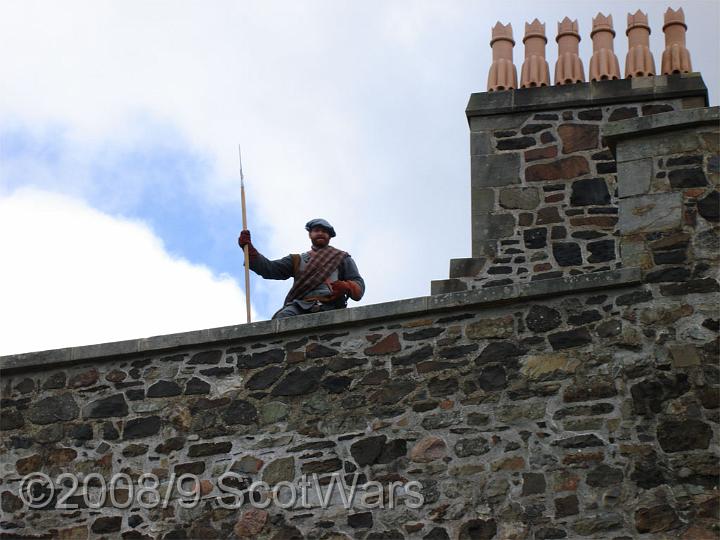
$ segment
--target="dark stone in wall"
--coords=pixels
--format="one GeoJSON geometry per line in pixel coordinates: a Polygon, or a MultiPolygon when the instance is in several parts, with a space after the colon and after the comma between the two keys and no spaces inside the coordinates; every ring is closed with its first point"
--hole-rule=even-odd
{"type": "Polygon", "coordinates": [[[507,383],[507,375],[505,370],[501,365],[491,364],[484,367],[481,371],[478,379],[478,383],[481,388],[486,391],[493,391],[500,390],[506,387],[507,383]]]}
{"type": "Polygon", "coordinates": [[[634,305],[640,303],[646,302],[652,300],[653,297],[651,292],[647,290],[642,290],[638,291],[634,291],[630,293],[618,296],[616,300],[616,306],[634,305]]]}
{"type": "Polygon", "coordinates": [[[91,527],[92,532],[96,534],[106,534],[120,531],[122,522],[122,516],[111,516],[109,517],[98,517],[93,523],[91,527]]]}
{"type": "Polygon", "coordinates": [[[553,445],[568,449],[576,449],[580,448],[604,446],[606,444],[594,434],[588,434],[586,435],[579,435],[559,440],[554,442],[553,445]]]}
{"type": "Polygon", "coordinates": [[[641,508],[635,514],[635,526],[639,533],[658,533],[678,528],[682,525],[674,508],[666,503],[649,508],[641,508]]]}
{"type": "Polygon", "coordinates": [[[661,294],[664,296],[674,296],[691,294],[706,293],[720,291],[720,286],[717,281],[711,278],[689,280],[684,283],[665,285],[661,286],[661,294]]]}
{"type": "Polygon", "coordinates": [[[684,267],[673,267],[669,268],[664,268],[650,272],[646,276],[646,280],[651,283],[656,283],[679,282],[686,281],[690,276],[690,270],[684,267]]]}
{"type": "Polygon", "coordinates": [[[523,236],[526,248],[529,249],[537,249],[545,247],[547,244],[547,228],[543,227],[542,228],[528,229],[523,232],[523,236]]]}
{"type": "Polygon", "coordinates": [[[351,377],[343,376],[330,376],[322,381],[322,387],[328,390],[329,392],[334,394],[342,392],[349,388],[351,384],[353,379],[351,377]]]}
{"type": "Polygon", "coordinates": [[[602,110],[599,108],[595,109],[592,109],[580,111],[578,114],[578,119],[582,120],[597,121],[602,120],[603,116],[602,110]]]}
{"type": "Polygon", "coordinates": [[[668,158],[666,162],[667,167],[685,166],[692,165],[702,165],[703,161],[703,155],[685,155],[678,157],[668,158]]]}
{"type": "Polygon", "coordinates": [[[585,327],[548,335],[549,341],[554,350],[560,350],[587,345],[592,342],[592,337],[585,327]]]}
{"type": "Polygon", "coordinates": [[[347,525],[355,529],[360,528],[372,528],[373,524],[372,512],[363,512],[361,513],[349,514],[347,517],[347,525]]]}
{"type": "Polygon", "coordinates": [[[686,169],[678,169],[670,171],[668,176],[672,189],[681,189],[697,187],[704,187],[708,185],[707,179],[702,168],[690,168],[686,169]]]}
{"type": "Polygon", "coordinates": [[[624,476],[621,469],[611,467],[605,464],[601,464],[587,473],[586,482],[589,486],[596,487],[609,487],[609,486],[622,483],[624,476]]]}
{"type": "Polygon", "coordinates": [[[246,387],[251,390],[262,390],[268,388],[277,381],[284,372],[284,368],[280,366],[271,366],[254,374],[246,383],[246,387]]]}
{"type": "Polygon", "coordinates": [[[665,104],[651,104],[647,105],[642,105],[642,115],[645,116],[667,112],[673,111],[675,109],[671,105],[665,104]]]}
{"type": "Polygon", "coordinates": [[[702,199],[698,201],[697,205],[699,214],[705,219],[712,222],[716,222],[720,221],[720,192],[714,190],[702,199]]]}
{"type": "Polygon", "coordinates": [[[188,381],[186,385],[185,394],[188,395],[209,394],[210,390],[210,384],[196,377],[194,377],[188,381]]]}
{"type": "Polygon", "coordinates": [[[603,241],[589,242],[587,245],[587,249],[591,254],[588,258],[588,262],[595,263],[615,260],[615,240],[601,240],[603,241]]]}
{"type": "Polygon", "coordinates": [[[601,399],[610,398],[617,395],[617,391],[613,380],[609,380],[598,378],[582,381],[576,381],[576,383],[567,387],[563,394],[563,401],[570,402],[591,401],[601,399]]]}
{"type": "Polygon", "coordinates": [[[168,397],[180,395],[182,391],[181,387],[174,381],[160,380],[149,387],[147,393],[147,397],[151,398],[168,397]]]}
{"type": "Polygon", "coordinates": [[[496,537],[497,531],[497,526],[494,519],[485,520],[477,519],[472,519],[463,524],[460,529],[458,539],[461,540],[491,540],[496,537]]]}
{"type": "Polygon", "coordinates": [[[528,328],[534,332],[546,332],[554,329],[561,325],[562,319],[560,312],[552,308],[542,305],[533,305],[530,309],[525,319],[525,322],[528,328]]]}
{"type": "Polygon", "coordinates": [[[433,355],[433,347],[430,345],[424,345],[424,346],[414,350],[407,354],[401,356],[393,357],[392,364],[399,366],[410,365],[429,358],[433,355]]]}
{"type": "Polygon", "coordinates": [[[504,362],[511,363],[516,360],[517,357],[525,353],[525,351],[512,342],[492,342],[485,347],[481,353],[475,360],[475,365],[481,365],[494,362],[504,362]]]}
{"type": "Polygon", "coordinates": [[[4,409],[0,415],[0,430],[10,430],[19,428],[23,426],[25,422],[21,412],[14,410],[10,410],[4,409]]]}
{"type": "Polygon", "coordinates": [[[658,425],[657,432],[657,439],[662,449],[666,452],[676,452],[692,450],[707,449],[712,436],[712,428],[707,424],[699,420],[693,419],[684,419],[682,420],[665,420],[658,425]]]}
{"type": "Polygon", "coordinates": [[[307,358],[312,359],[329,357],[334,356],[339,353],[338,351],[329,347],[316,343],[312,343],[307,345],[305,354],[307,358]]]}
{"type": "Polygon", "coordinates": [[[94,401],[85,406],[83,410],[83,418],[105,418],[126,416],[128,413],[128,407],[124,397],[121,393],[94,401]]]}
{"type": "Polygon", "coordinates": [[[223,354],[221,350],[214,350],[210,351],[206,351],[194,354],[188,362],[189,365],[208,364],[218,364],[221,359],[223,354]]]}
{"type": "Polygon", "coordinates": [[[514,138],[502,139],[498,141],[497,146],[497,150],[515,150],[527,148],[535,144],[535,139],[532,137],[518,137],[514,138]]]}
{"type": "Polygon", "coordinates": [[[572,185],[571,204],[575,206],[602,205],[606,205],[610,203],[610,195],[605,181],[601,178],[594,178],[575,181],[572,185]]]}
{"type": "Polygon", "coordinates": [[[601,320],[604,317],[596,310],[587,310],[577,314],[569,315],[567,320],[569,325],[574,326],[578,326],[587,324],[601,320]]]}
{"type": "Polygon", "coordinates": [[[271,393],[275,396],[291,396],[300,395],[314,391],[318,387],[320,379],[324,373],[325,367],[316,366],[304,370],[296,369],[291,372],[274,387],[271,393]]]}
{"type": "Polygon", "coordinates": [[[352,456],[358,466],[370,465],[376,462],[376,461],[381,454],[384,446],[387,439],[385,435],[370,437],[357,441],[351,445],[350,450],[352,456]]]}
{"type": "Polygon", "coordinates": [[[622,107],[614,109],[607,120],[611,122],[630,118],[637,117],[638,115],[637,109],[634,107],[622,107]]]}
{"type": "Polygon", "coordinates": [[[450,540],[450,536],[444,528],[440,527],[435,527],[422,537],[422,540],[450,540]]]}
{"type": "Polygon", "coordinates": [[[248,369],[262,367],[270,364],[281,363],[285,360],[285,351],[282,349],[273,349],[260,353],[254,353],[251,355],[238,355],[237,367],[248,369]]]}
{"type": "Polygon", "coordinates": [[[549,128],[553,125],[544,123],[542,124],[527,124],[521,129],[521,133],[525,135],[534,134],[549,128]]]}
{"type": "Polygon", "coordinates": [[[403,339],[410,341],[414,341],[423,340],[435,337],[439,335],[445,331],[445,329],[440,327],[430,327],[426,328],[412,332],[407,332],[403,333],[403,339]]]}
{"type": "Polygon", "coordinates": [[[544,494],[546,489],[546,483],[544,474],[540,473],[523,473],[522,496],[527,496],[535,494],[544,494]]]}
{"type": "Polygon", "coordinates": [[[123,436],[124,440],[141,438],[151,436],[156,434],[159,432],[161,425],[161,419],[157,416],[148,416],[150,417],[145,417],[128,420],[123,430],[123,436]]]}
{"type": "Polygon", "coordinates": [[[249,425],[256,421],[258,415],[257,410],[253,404],[245,400],[238,400],[233,401],[224,411],[222,414],[222,418],[226,424],[233,425],[241,424],[242,425],[249,425]]]}
{"type": "Polygon", "coordinates": [[[582,255],[580,247],[578,244],[567,242],[554,242],[552,245],[552,250],[554,258],[560,266],[576,266],[582,264],[582,255]]]}

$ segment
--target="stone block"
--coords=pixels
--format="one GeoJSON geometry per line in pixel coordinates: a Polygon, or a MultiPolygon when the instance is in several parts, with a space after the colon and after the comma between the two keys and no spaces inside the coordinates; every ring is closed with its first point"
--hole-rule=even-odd
{"type": "Polygon", "coordinates": [[[493,153],[492,136],[490,132],[486,131],[470,132],[470,139],[471,155],[487,155],[493,153]]]}
{"type": "Polygon", "coordinates": [[[623,199],[619,200],[619,229],[622,235],[627,235],[641,232],[658,231],[681,226],[682,220],[682,193],[660,193],[623,199]]]}
{"type": "Polygon", "coordinates": [[[530,114],[526,113],[520,114],[507,114],[484,116],[479,116],[469,117],[469,124],[471,133],[472,132],[498,130],[499,129],[505,130],[518,128],[526,122],[530,118],[530,114]]]}
{"type": "Polygon", "coordinates": [[[471,186],[473,190],[484,187],[496,187],[520,183],[520,154],[501,154],[499,155],[477,156],[471,156],[471,186]]]}
{"type": "Polygon", "coordinates": [[[674,368],[683,368],[701,365],[701,361],[696,348],[692,345],[679,345],[670,347],[671,357],[671,363],[674,368]]]}
{"type": "Polygon", "coordinates": [[[495,204],[495,194],[493,189],[471,189],[471,214],[489,214],[493,212],[495,204]]]}
{"type": "Polygon", "coordinates": [[[467,291],[467,283],[460,279],[448,279],[444,280],[431,280],[431,295],[443,294],[456,292],[467,291]]]}
{"type": "Polygon", "coordinates": [[[653,170],[653,158],[643,158],[640,159],[618,163],[617,182],[618,180],[618,194],[620,198],[638,195],[643,195],[648,193],[654,175],[653,170]]]}
{"type": "Polygon", "coordinates": [[[450,264],[449,277],[451,278],[474,277],[481,273],[487,263],[487,258],[457,258],[450,260],[450,264]]]}
{"type": "Polygon", "coordinates": [[[513,209],[534,210],[540,203],[540,191],[536,188],[506,188],[500,190],[499,203],[503,208],[513,209]]]}
{"type": "Polygon", "coordinates": [[[491,239],[495,240],[512,236],[514,233],[516,224],[514,216],[510,214],[477,214],[472,216],[472,232],[473,238],[478,237],[484,239],[491,239]]]}

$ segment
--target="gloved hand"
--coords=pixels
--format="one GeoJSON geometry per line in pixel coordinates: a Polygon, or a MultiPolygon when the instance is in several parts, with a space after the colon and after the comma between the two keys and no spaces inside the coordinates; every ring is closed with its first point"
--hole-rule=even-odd
{"type": "Polygon", "coordinates": [[[255,257],[258,253],[251,241],[251,234],[249,230],[242,230],[239,236],[238,241],[239,246],[243,249],[247,244],[248,248],[248,254],[250,258],[255,257]]]}
{"type": "Polygon", "coordinates": [[[348,281],[344,281],[338,280],[330,283],[330,289],[331,287],[333,297],[339,297],[343,295],[351,295],[352,291],[352,288],[348,281]]]}

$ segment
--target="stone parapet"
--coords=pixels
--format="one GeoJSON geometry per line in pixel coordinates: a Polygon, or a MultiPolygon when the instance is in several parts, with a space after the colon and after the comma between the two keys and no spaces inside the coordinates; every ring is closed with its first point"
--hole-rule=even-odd
{"type": "Polygon", "coordinates": [[[361,324],[372,324],[401,317],[428,316],[457,308],[519,302],[541,297],[618,286],[627,286],[638,282],[640,275],[637,269],[630,269],[542,282],[495,288],[488,290],[466,291],[455,294],[449,291],[427,296],[281,319],[108,343],[18,354],[0,357],[0,374],[4,376],[19,372],[51,369],[89,361],[110,361],[152,354],[169,353],[176,349],[192,346],[220,346],[251,339],[275,339],[299,332],[319,331],[361,324]]]}

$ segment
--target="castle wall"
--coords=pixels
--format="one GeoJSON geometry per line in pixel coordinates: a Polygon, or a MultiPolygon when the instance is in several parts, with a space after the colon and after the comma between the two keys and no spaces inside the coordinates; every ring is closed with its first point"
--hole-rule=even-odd
{"type": "MultiPolygon", "coordinates": [[[[511,538],[642,537],[657,533],[692,539],[714,527],[717,504],[720,373],[718,366],[717,282],[711,292],[685,289],[686,282],[643,283],[638,268],[437,296],[243,326],[2,359],[2,537],[11,538],[277,538],[511,538]],[[220,506],[221,476],[233,472],[224,485],[240,490],[256,482],[300,484],[302,477],[317,474],[320,486],[336,475],[349,483],[379,482],[384,490],[383,509],[370,488],[363,507],[362,489],[349,510],[336,491],[323,509],[311,486],[308,507],[253,509],[249,501],[236,510],[220,506]],[[83,498],[84,478],[93,473],[90,504],[121,473],[135,483],[144,472],[156,475],[168,506],[118,508],[109,498],[101,508],[91,508],[83,498]],[[27,509],[18,496],[21,478],[39,471],[56,481],[62,472],[78,476],[80,488],[64,502],[78,505],[76,509],[57,510],[58,492],[47,508],[27,509]],[[202,479],[199,504],[184,509],[175,484],[180,473],[202,479]],[[395,488],[392,509],[388,490],[393,481],[409,487],[395,488]]],[[[112,492],[121,505],[129,496],[121,481],[112,492]]]]}

